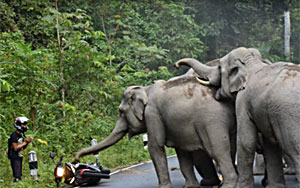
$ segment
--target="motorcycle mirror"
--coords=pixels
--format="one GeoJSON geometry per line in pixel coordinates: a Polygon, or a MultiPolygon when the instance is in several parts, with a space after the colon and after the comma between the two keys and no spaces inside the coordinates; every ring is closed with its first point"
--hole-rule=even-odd
{"type": "Polygon", "coordinates": [[[63,156],[61,156],[59,161],[58,165],[62,165],[63,156]]]}
{"type": "Polygon", "coordinates": [[[55,156],[54,154],[51,150],[50,155],[50,157],[53,161],[55,156]]]}

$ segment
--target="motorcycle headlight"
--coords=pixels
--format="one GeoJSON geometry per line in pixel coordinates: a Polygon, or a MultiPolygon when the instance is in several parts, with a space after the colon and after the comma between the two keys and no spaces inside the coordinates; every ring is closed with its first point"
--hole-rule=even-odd
{"type": "Polygon", "coordinates": [[[62,178],[64,175],[65,171],[63,167],[57,167],[56,171],[56,175],[58,178],[62,178]]]}

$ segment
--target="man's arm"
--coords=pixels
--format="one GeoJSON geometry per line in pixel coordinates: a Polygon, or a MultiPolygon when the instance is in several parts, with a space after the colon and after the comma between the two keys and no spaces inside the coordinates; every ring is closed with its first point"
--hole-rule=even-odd
{"type": "Polygon", "coordinates": [[[23,148],[24,147],[28,145],[28,143],[27,142],[23,142],[23,143],[19,145],[16,143],[12,143],[12,145],[15,152],[16,150],[16,152],[23,148]]]}
{"type": "Polygon", "coordinates": [[[14,151],[18,151],[23,148],[25,149],[25,147],[34,139],[32,138],[26,138],[25,142],[23,142],[23,143],[19,145],[15,142],[12,143],[12,144],[14,151]]]}

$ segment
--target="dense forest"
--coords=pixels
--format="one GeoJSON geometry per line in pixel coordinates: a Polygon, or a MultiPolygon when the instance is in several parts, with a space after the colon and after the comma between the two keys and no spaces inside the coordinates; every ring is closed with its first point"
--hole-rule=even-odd
{"type": "MultiPolygon", "coordinates": [[[[0,146],[0,187],[10,187],[13,183],[9,161],[6,156],[7,146],[7,139],[15,129],[13,125],[14,117],[25,116],[31,120],[26,135],[35,137],[33,143],[28,146],[25,153],[33,150],[37,152],[39,163],[39,183],[33,184],[29,176],[29,170],[26,157],[23,163],[24,181],[13,186],[16,187],[54,187],[53,170],[55,166],[49,157],[49,152],[52,151],[58,155],[64,155],[70,162],[78,149],[89,146],[92,137],[100,141],[108,135],[114,126],[118,117],[118,108],[124,89],[131,85],[148,85],[159,79],[168,79],[175,75],[182,74],[185,69],[175,70],[172,64],[183,57],[193,57],[205,62],[221,57],[238,46],[254,47],[260,50],[264,57],[273,62],[287,60],[284,50],[284,11],[289,10],[291,26],[290,46],[291,50],[289,60],[294,63],[300,64],[300,0],[273,1],[269,0],[185,0],[181,1],[163,0],[143,0],[139,1],[121,0],[21,0],[0,0],[0,146]]],[[[100,153],[101,162],[107,167],[114,168],[150,159],[147,151],[143,149],[141,137],[137,136],[129,141],[124,139],[114,147],[100,153]]],[[[94,160],[92,155],[82,161],[94,160]]]]}

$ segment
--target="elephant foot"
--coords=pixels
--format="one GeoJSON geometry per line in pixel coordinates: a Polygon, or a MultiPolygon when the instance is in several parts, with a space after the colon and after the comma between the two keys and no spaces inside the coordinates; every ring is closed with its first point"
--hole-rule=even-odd
{"type": "Polygon", "coordinates": [[[253,174],[256,175],[264,175],[265,171],[265,168],[263,167],[256,167],[256,165],[253,169],[253,174]]]}
{"type": "Polygon", "coordinates": [[[183,188],[200,188],[200,186],[198,185],[194,185],[188,186],[184,185],[183,188]]]}
{"type": "Polygon", "coordinates": [[[172,188],[172,185],[171,184],[167,184],[165,185],[158,185],[158,187],[156,188],[172,188]]]}
{"type": "Polygon", "coordinates": [[[235,188],[236,186],[231,185],[227,185],[223,184],[223,185],[219,187],[221,188],[235,188]]]}
{"type": "Polygon", "coordinates": [[[184,188],[200,188],[200,184],[199,186],[198,182],[195,182],[189,183],[187,181],[183,187],[184,188]]]}
{"type": "Polygon", "coordinates": [[[212,179],[203,179],[200,181],[200,185],[203,186],[219,186],[221,183],[222,182],[218,179],[214,178],[212,179]]]}
{"type": "Polygon", "coordinates": [[[286,167],[288,168],[284,168],[284,174],[289,175],[294,175],[295,173],[295,169],[292,167],[286,167]]]}
{"type": "Polygon", "coordinates": [[[241,188],[246,188],[244,187],[237,186],[237,183],[231,183],[233,182],[229,183],[225,183],[223,181],[219,187],[222,188],[238,188],[236,187],[241,188]]]}
{"type": "Polygon", "coordinates": [[[267,187],[268,183],[268,180],[266,176],[264,176],[264,177],[261,181],[261,183],[263,187],[267,187]]]}
{"type": "Polygon", "coordinates": [[[191,185],[186,184],[182,187],[185,188],[200,188],[200,185],[199,184],[195,184],[191,185]]]}

